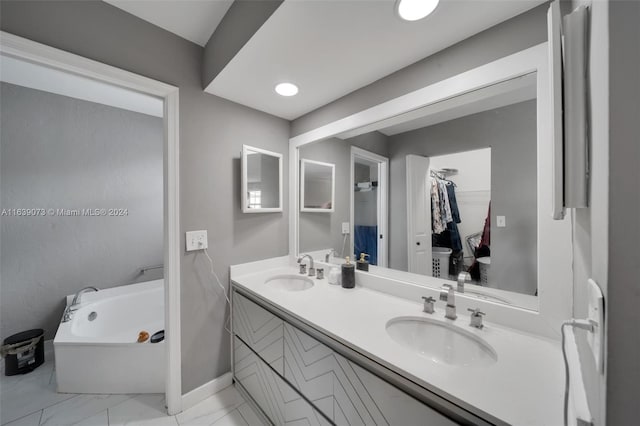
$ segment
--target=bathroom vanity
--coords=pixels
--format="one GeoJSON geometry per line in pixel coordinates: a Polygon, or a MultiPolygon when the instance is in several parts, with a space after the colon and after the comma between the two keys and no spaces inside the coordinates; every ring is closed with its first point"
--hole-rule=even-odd
{"type": "Polygon", "coordinates": [[[232,290],[233,370],[235,381],[272,423],[281,424],[304,418],[311,424],[387,424],[391,425],[512,424],[525,425],[560,424],[562,419],[563,369],[559,345],[556,341],[496,324],[488,314],[482,329],[471,327],[467,310],[477,306],[472,298],[456,298],[457,320],[445,319],[444,302],[436,302],[434,314],[423,312],[422,296],[438,298],[438,291],[417,285],[377,277],[356,270],[357,287],[352,290],[329,284],[327,280],[298,274],[298,269],[288,256],[236,266],[231,268],[232,290]],[[381,283],[386,291],[377,291],[381,283]]]}
{"type": "MultiPolygon", "coordinates": [[[[304,418],[310,424],[360,424],[423,425],[471,424],[558,425],[563,423],[564,370],[560,342],[560,325],[572,314],[572,262],[571,217],[561,214],[561,174],[555,173],[562,162],[561,124],[558,120],[557,88],[552,87],[558,70],[552,44],[542,43],[292,137],[289,146],[289,256],[231,267],[234,380],[270,421],[277,425],[304,418]],[[465,239],[490,224],[490,275],[472,284],[456,287],[455,275],[436,271],[435,211],[432,207],[435,175],[444,181],[443,171],[458,171],[449,183],[457,187],[462,222],[455,232],[465,239]],[[364,243],[375,253],[369,272],[356,271],[356,288],[347,290],[297,269],[296,260],[328,271],[342,261],[334,257],[360,256],[364,228],[371,230],[364,243]],[[308,181],[306,165],[321,163],[331,172],[312,173],[308,181]],[[359,211],[366,204],[375,207],[367,221],[359,211]],[[481,176],[468,172],[486,168],[481,176]],[[488,160],[481,166],[480,155],[488,160]]],[[[467,255],[479,257],[474,247],[467,255]]]]}

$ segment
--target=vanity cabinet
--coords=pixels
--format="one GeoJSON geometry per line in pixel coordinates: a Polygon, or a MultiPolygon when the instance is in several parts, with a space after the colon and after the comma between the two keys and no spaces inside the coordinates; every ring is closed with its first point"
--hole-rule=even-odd
{"type": "Polygon", "coordinates": [[[236,292],[233,296],[232,313],[233,333],[248,345],[267,363],[280,375],[284,375],[283,338],[283,320],[273,314],[252,301],[236,292]]]}
{"type": "Polygon", "coordinates": [[[236,336],[234,336],[234,377],[249,394],[267,417],[276,425],[301,424],[313,426],[324,426],[332,424],[319,411],[308,402],[294,389],[287,383],[253,351],[236,336]]]}
{"type": "Polygon", "coordinates": [[[458,424],[387,382],[339,353],[330,346],[339,347],[343,344],[330,340],[323,343],[235,291],[233,297],[234,359],[234,376],[275,425],[286,424],[289,418],[306,418],[310,424],[367,425],[415,425],[446,426],[458,424]]]}

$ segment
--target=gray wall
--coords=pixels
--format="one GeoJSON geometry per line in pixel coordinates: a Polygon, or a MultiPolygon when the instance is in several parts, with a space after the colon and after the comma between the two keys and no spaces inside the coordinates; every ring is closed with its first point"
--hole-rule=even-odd
{"type": "Polygon", "coordinates": [[[506,228],[496,228],[494,219],[491,225],[491,278],[500,288],[527,294],[534,294],[537,284],[537,191],[536,176],[537,172],[536,155],[536,101],[532,100],[468,116],[420,129],[389,137],[390,160],[390,268],[407,270],[407,236],[406,208],[396,208],[406,205],[406,154],[434,156],[491,147],[491,197],[492,219],[497,215],[505,215],[508,219],[506,228]]]}
{"type": "Polygon", "coordinates": [[[640,321],[640,296],[638,251],[640,206],[640,174],[638,166],[640,162],[640,146],[638,142],[640,109],[640,85],[637,77],[640,73],[640,27],[640,3],[624,1],[578,1],[564,3],[566,11],[579,5],[590,5],[589,91],[590,121],[590,208],[575,210],[574,234],[574,317],[585,318],[587,310],[586,280],[591,277],[599,284],[605,296],[606,347],[605,376],[597,370],[583,332],[578,332],[578,344],[589,403],[596,425],[619,425],[634,424],[640,416],[638,397],[640,393],[640,334],[633,330],[640,321]]]}
{"type": "Polygon", "coordinates": [[[640,274],[640,259],[638,243],[640,239],[640,167],[640,82],[638,78],[640,74],[640,5],[637,1],[612,1],[609,16],[610,39],[609,121],[610,129],[609,150],[610,172],[609,195],[610,216],[609,225],[609,251],[608,311],[607,411],[607,423],[611,425],[632,423],[640,420],[640,405],[637,400],[640,393],[640,332],[629,332],[629,326],[640,324],[640,284],[638,278],[640,274]]]}
{"type": "Polygon", "coordinates": [[[64,308],[63,297],[89,285],[105,288],[162,277],[162,273],[140,275],[140,267],[163,263],[163,184],[163,124],[160,118],[9,84],[1,82],[0,105],[0,160],[0,207],[4,209],[20,208],[69,209],[98,208],[126,208],[129,215],[120,217],[0,216],[2,247],[0,262],[0,290],[1,334],[3,338],[20,331],[32,328],[45,328],[45,339],[53,339],[64,308]]]}
{"type": "Polygon", "coordinates": [[[350,234],[344,242],[340,224],[350,221],[350,196],[351,192],[350,183],[350,150],[352,145],[384,156],[388,155],[387,137],[379,132],[373,132],[346,140],[333,138],[302,146],[299,150],[299,158],[316,160],[335,164],[335,211],[331,213],[299,212],[299,245],[301,253],[322,249],[333,248],[340,254],[344,243],[345,251],[344,256],[348,255],[351,239],[350,234]]]}
{"type": "MultiPolygon", "coordinates": [[[[180,90],[180,185],[182,245],[184,248],[184,230],[208,229],[209,251],[215,263],[215,269],[223,283],[228,283],[228,266],[232,264],[288,254],[288,212],[271,214],[242,214],[240,207],[240,152],[243,143],[283,153],[286,183],[289,122],[239,105],[203,92],[201,82],[203,48],[100,1],[5,1],[1,5],[0,25],[2,30],[177,86],[180,90]]],[[[230,352],[229,337],[223,327],[228,310],[221,294],[214,286],[204,254],[185,252],[181,263],[182,349],[182,389],[185,393],[228,371],[230,367],[230,352]]]]}
{"type": "Polygon", "coordinates": [[[547,37],[546,15],[548,6],[543,4],[509,20],[497,25],[398,71],[369,85],[355,91],[333,102],[315,110],[291,122],[291,135],[295,136],[328,123],[447,78],[546,41],[547,37]]]}

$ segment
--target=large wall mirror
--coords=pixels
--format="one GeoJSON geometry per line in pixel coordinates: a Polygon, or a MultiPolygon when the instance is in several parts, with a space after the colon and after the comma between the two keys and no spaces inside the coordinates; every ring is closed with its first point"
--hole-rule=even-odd
{"type": "MultiPolygon", "coordinates": [[[[550,265],[557,265],[558,277],[570,276],[570,246],[569,223],[553,222],[550,214],[551,186],[548,175],[552,161],[552,142],[547,136],[549,122],[540,99],[544,75],[534,68],[449,96],[443,96],[424,106],[302,144],[297,149],[299,158],[314,159],[334,158],[336,180],[335,210],[329,218],[312,222],[300,216],[297,225],[297,253],[311,253],[321,261],[328,257],[337,264],[346,256],[358,257],[362,251],[370,255],[371,273],[437,286],[456,279],[459,272],[470,271],[472,279],[464,295],[538,311],[540,284],[550,265]],[[557,231],[558,252],[565,250],[560,258],[551,253],[557,251],[547,245],[554,239],[553,228],[557,231]],[[438,278],[422,280],[418,276],[438,278]]],[[[568,291],[563,283],[561,292],[568,291]]]]}
{"type": "Polygon", "coordinates": [[[277,153],[253,147],[247,145],[243,145],[242,156],[242,197],[241,201],[242,207],[244,213],[259,213],[282,212],[282,154],[277,153]]]}

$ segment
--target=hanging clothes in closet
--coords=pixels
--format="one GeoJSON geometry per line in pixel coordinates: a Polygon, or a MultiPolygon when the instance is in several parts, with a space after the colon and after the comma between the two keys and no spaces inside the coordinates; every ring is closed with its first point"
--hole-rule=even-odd
{"type": "Polygon", "coordinates": [[[455,193],[455,183],[449,180],[443,178],[436,173],[432,172],[431,177],[430,194],[431,198],[432,236],[432,245],[438,247],[446,247],[451,248],[454,252],[458,252],[462,251],[462,244],[457,225],[461,220],[455,193]]]}

